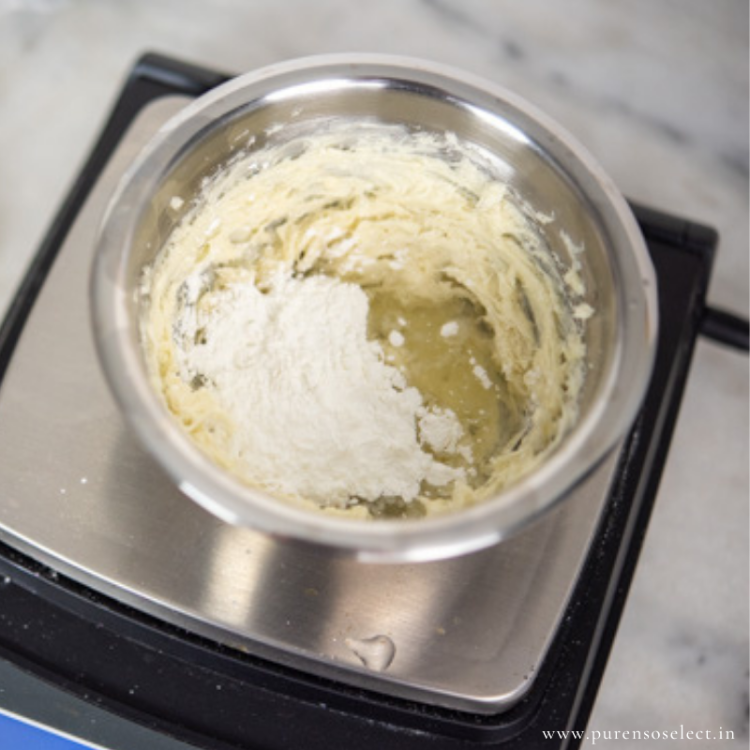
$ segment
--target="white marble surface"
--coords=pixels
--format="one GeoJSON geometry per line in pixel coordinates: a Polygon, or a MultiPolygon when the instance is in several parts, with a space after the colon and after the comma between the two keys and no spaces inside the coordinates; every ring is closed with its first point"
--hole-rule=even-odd
{"type": "MultiPolygon", "coordinates": [[[[448,63],[485,76],[525,96],[552,115],[587,145],[629,198],[715,225],[723,236],[710,291],[711,302],[748,315],[748,5],[746,0],[525,0],[382,0],[373,3],[289,0],[153,0],[96,2],[92,0],[0,0],[0,310],[4,309],[104,119],[130,64],[145,50],[161,51],[232,73],[288,58],[334,51],[367,51],[406,54],[448,63]]],[[[684,747],[748,747],[748,359],[709,343],[700,343],[669,462],[639,568],[590,727],[601,731],[671,729],[732,730],[735,742],[686,742],[684,747]]],[[[650,743],[619,740],[606,745],[644,747],[650,743]]]]}

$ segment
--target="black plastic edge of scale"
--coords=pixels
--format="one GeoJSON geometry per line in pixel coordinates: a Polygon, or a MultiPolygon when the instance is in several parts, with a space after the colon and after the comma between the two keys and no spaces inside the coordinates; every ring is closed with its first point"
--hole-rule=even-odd
{"type": "MultiPolygon", "coordinates": [[[[203,748],[331,748],[354,742],[361,748],[428,748],[454,750],[482,747],[527,748],[578,747],[580,741],[544,738],[543,730],[584,730],[600,683],[637,562],[671,438],[705,304],[705,296],[718,237],[713,229],[643,207],[632,205],[658,269],[676,247],[684,252],[682,282],[685,305],[673,314],[681,334],[669,343],[660,342],[654,379],[646,404],[625,446],[615,481],[614,495],[582,573],[565,620],[527,696],[509,711],[492,717],[436,708],[353,688],[277,665],[180,630],[66,579],[6,545],[0,545],[0,595],[6,616],[0,624],[0,655],[49,682],[138,723],[203,748]],[[92,655],[108,652],[118,655],[103,662],[99,669],[119,671],[119,686],[97,672],[92,655]],[[29,618],[57,631],[60,639],[41,636],[36,644],[30,637],[29,618]],[[124,686],[150,682],[153,689],[131,694],[124,686]],[[186,688],[165,690],[165,676],[169,674],[186,688]],[[253,708],[253,695],[263,705],[253,708]],[[17,616],[13,631],[11,609],[17,616]]],[[[145,54],[133,68],[94,149],[58,213],[0,327],[0,382],[37,294],[74,219],[127,126],[145,104],[172,93],[197,96],[227,80],[229,76],[156,54],[145,54]]],[[[671,316],[662,303],[662,321],[671,316]]]]}

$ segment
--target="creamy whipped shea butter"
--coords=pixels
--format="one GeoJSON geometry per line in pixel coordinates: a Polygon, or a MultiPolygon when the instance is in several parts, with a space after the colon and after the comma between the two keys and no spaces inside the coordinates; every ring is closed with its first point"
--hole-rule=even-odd
{"type": "MultiPolygon", "coordinates": [[[[576,267],[563,268],[542,240],[538,225],[551,219],[534,215],[493,172],[481,151],[452,137],[381,125],[351,123],[248,152],[211,179],[143,276],[141,336],[153,384],[176,420],[211,459],[244,482],[293,503],[359,518],[414,517],[465,507],[493,495],[534,468],[552,450],[575,421],[584,371],[583,324],[592,311],[581,299],[583,288],[576,267]]],[[[177,195],[171,208],[180,209],[183,198],[177,195]]]]}

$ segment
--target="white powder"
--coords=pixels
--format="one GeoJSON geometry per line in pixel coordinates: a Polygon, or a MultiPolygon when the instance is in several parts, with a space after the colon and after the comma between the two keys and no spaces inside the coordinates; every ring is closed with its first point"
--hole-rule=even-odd
{"type": "Polygon", "coordinates": [[[464,435],[464,431],[455,413],[450,409],[441,409],[436,407],[431,410],[422,409],[419,413],[420,441],[439,453],[456,453],[469,463],[472,461],[472,452],[470,448],[460,443],[464,435]]]}
{"type": "Polygon", "coordinates": [[[482,385],[486,389],[490,389],[492,386],[492,382],[488,375],[486,371],[482,366],[477,364],[473,368],[473,372],[482,385]]]}
{"type": "Polygon", "coordinates": [[[475,376],[480,382],[485,389],[490,389],[493,384],[485,368],[477,363],[474,357],[470,357],[470,362],[473,366],[472,371],[475,376]]]}
{"type": "Polygon", "coordinates": [[[451,321],[444,324],[441,328],[441,336],[445,338],[452,337],[458,334],[459,328],[457,321],[451,321]]]}
{"type": "Polygon", "coordinates": [[[455,451],[464,432],[453,411],[426,408],[419,390],[408,386],[399,370],[385,363],[381,345],[367,339],[368,298],[359,286],[318,275],[302,279],[277,275],[264,294],[253,283],[236,283],[212,292],[208,310],[190,305],[183,309],[180,329],[189,333],[203,329],[202,344],[193,344],[193,336],[182,339],[191,343],[178,350],[182,378],[190,383],[198,375],[234,422],[236,430],[230,439],[230,452],[244,475],[273,491],[302,496],[324,505],[345,506],[357,498],[370,501],[394,495],[408,502],[419,494],[422,481],[438,487],[464,477],[464,471],[439,462],[425,447],[438,452],[455,451]]]}
{"type": "Polygon", "coordinates": [[[405,342],[405,337],[399,332],[395,330],[390,332],[388,339],[390,344],[395,347],[401,347],[405,342]]]}

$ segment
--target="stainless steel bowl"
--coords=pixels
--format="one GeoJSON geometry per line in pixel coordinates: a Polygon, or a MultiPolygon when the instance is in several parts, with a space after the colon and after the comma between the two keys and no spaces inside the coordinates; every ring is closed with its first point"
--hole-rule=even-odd
{"type": "Polygon", "coordinates": [[[384,56],[341,55],[303,59],[270,67],[239,77],[201,97],[167,123],[125,174],[103,220],[92,280],[92,314],[96,340],[103,368],[123,412],[151,453],[166,469],[185,494],[229,523],[246,525],[266,533],[346,550],[369,560],[408,561],[435,559],[469,552],[501,541],[572,492],[627,432],[640,405],[651,371],[657,327],[656,281],[647,251],[629,208],[609,178],[586,151],[553,121],[513,94],[480,79],[432,63],[384,56]],[[587,301],[596,311],[586,327],[588,370],[577,425],[538,469],[494,498],[458,513],[413,521],[352,521],[304,511],[241,483],[207,459],[168,414],[149,382],[139,340],[139,279],[143,266],[153,260],[181,215],[168,205],[175,194],[190,201],[204,180],[246,147],[249,133],[260,148],[272,132],[276,140],[326,118],[370,118],[427,130],[448,131],[491,152],[517,194],[538,211],[556,216],[545,238],[564,263],[571,263],[570,247],[561,234],[586,247],[580,257],[587,301]]]}

